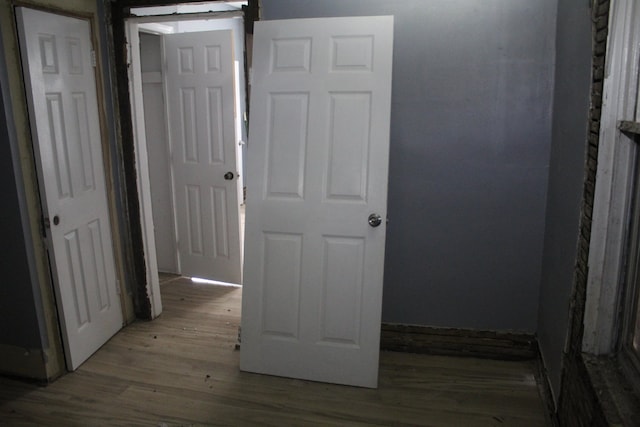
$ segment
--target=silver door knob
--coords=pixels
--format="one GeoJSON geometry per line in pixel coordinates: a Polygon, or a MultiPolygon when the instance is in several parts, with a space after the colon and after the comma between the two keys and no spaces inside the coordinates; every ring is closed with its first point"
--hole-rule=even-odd
{"type": "Polygon", "coordinates": [[[377,227],[381,224],[382,220],[380,215],[374,213],[368,216],[368,222],[371,227],[377,227]]]}

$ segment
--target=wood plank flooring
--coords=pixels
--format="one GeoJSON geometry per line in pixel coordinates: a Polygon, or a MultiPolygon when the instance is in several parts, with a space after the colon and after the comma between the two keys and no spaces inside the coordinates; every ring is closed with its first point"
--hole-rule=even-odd
{"type": "Polygon", "coordinates": [[[210,425],[247,426],[346,426],[355,425],[418,426],[545,426],[545,417],[533,373],[533,362],[515,362],[381,352],[379,389],[372,390],[316,383],[240,372],[238,368],[239,352],[234,349],[240,317],[241,288],[191,284],[187,279],[166,277],[162,289],[164,312],[155,322],[135,322],[119,333],[76,371],[45,387],[0,377],[0,425],[100,426],[105,425],[145,426],[210,425]]]}

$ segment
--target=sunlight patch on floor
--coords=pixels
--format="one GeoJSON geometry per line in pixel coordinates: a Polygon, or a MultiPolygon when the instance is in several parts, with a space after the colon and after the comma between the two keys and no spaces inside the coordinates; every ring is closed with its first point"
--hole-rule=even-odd
{"type": "Polygon", "coordinates": [[[223,282],[205,279],[201,278],[193,277],[191,279],[192,283],[205,284],[222,286],[235,287],[242,287],[241,285],[232,283],[223,282]]]}

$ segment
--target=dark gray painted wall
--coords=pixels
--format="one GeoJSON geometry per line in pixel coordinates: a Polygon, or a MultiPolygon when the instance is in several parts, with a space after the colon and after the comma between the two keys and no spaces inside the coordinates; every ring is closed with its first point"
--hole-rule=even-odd
{"type": "Polygon", "coordinates": [[[545,239],[539,309],[538,339],[552,386],[557,396],[559,391],[561,368],[561,362],[568,325],[570,300],[579,230],[579,224],[586,153],[590,85],[591,81],[592,27],[589,4],[572,0],[559,0],[557,18],[556,65],[552,136],[545,239]]]}
{"type": "MultiPolygon", "coordinates": [[[[0,234],[1,238],[0,253],[0,344],[35,349],[43,349],[38,308],[42,306],[36,303],[36,297],[32,286],[31,269],[27,254],[27,247],[22,223],[18,189],[13,161],[10,136],[13,131],[13,121],[4,104],[5,97],[8,93],[8,82],[3,56],[0,55],[0,193],[2,197],[2,206],[0,210],[0,234]]],[[[0,39],[0,51],[2,51],[2,43],[0,39]]]]}
{"type": "Polygon", "coordinates": [[[440,1],[408,0],[394,3],[386,0],[263,0],[263,19],[364,15],[395,15],[395,22],[388,213],[390,220],[387,237],[383,315],[385,322],[490,330],[536,331],[550,142],[556,0],[454,0],[440,1]]]}

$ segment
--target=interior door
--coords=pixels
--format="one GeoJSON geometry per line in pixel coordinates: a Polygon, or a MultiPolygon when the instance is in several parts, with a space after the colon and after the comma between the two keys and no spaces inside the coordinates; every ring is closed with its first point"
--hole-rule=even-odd
{"type": "Polygon", "coordinates": [[[241,370],[336,383],[374,387],[377,383],[385,236],[393,25],[393,17],[357,17],[257,22],[255,27],[251,111],[248,160],[249,189],[247,202],[245,282],[243,287],[241,370]]]}
{"type": "Polygon", "coordinates": [[[94,65],[92,64],[91,29],[88,21],[25,8],[17,8],[22,57],[24,66],[34,147],[39,168],[48,242],[68,368],[74,370],[122,327],[123,319],[117,284],[106,190],[94,65]]]}
{"type": "Polygon", "coordinates": [[[238,171],[236,156],[236,139],[234,123],[234,66],[231,30],[165,35],[164,39],[167,68],[166,81],[168,114],[178,249],[181,274],[233,283],[241,283],[240,218],[239,206],[238,171]]]}

